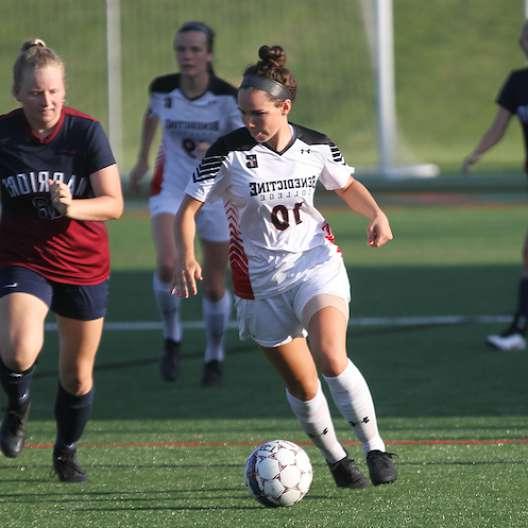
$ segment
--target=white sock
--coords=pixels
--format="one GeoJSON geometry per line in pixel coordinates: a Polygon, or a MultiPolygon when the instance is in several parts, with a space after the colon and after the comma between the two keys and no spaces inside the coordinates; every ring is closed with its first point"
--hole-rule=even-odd
{"type": "Polygon", "coordinates": [[[180,343],[182,337],[182,328],[180,316],[180,312],[181,298],[175,295],[170,295],[170,284],[160,280],[156,272],[153,275],[153,288],[154,294],[159,310],[161,316],[164,329],[164,337],[180,343]]]}
{"type": "Polygon", "coordinates": [[[378,431],[377,423],[373,401],[367,384],[361,373],[349,359],[348,365],[342,373],[335,377],[324,377],[332,395],[334,402],[345,419],[350,423],[363,447],[365,453],[371,450],[385,451],[385,445],[378,431]]]}
{"type": "Polygon", "coordinates": [[[204,297],[202,301],[203,316],[206,329],[206,349],[204,359],[205,363],[212,360],[224,361],[224,334],[230,317],[231,309],[231,294],[226,290],[224,296],[219,301],[214,302],[204,297]]]}
{"type": "Polygon", "coordinates": [[[287,399],[292,410],[295,415],[300,422],[304,431],[318,448],[329,463],[334,463],[348,456],[342,445],[338,441],[330,413],[327,401],[319,384],[318,392],[313,399],[306,401],[300,400],[292,395],[286,390],[287,399]]]}

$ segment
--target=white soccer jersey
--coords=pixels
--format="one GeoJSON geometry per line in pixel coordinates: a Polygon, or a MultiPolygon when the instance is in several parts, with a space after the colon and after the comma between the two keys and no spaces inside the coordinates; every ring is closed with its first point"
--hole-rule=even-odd
{"type": "Polygon", "coordinates": [[[307,276],[314,267],[322,265],[339,251],[333,240],[329,226],[314,205],[314,193],[318,180],[329,190],[341,189],[349,182],[354,169],[346,164],[337,146],[326,135],[292,124],[293,140],[283,152],[276,152],[265,145],[256,142],[244,127],[219,139],[208,151],[186,189],[187,194],[203,202],[223,198],[226,209],[230,230],[230,258],[234,290],[238,296],[247,299],[272,295],[285,291],[307,276]]]}
{"type": "Polygon", "coordinates": [[[221,136],[240,127],[242,123],[236,100],[236,88],[212,75],[207,91],[196,99],[187,99],[180,89],[180,74],[171,74],[155,78],[150,85],[150,94],[149,111],[160,119],[162,127],[162,140],[151,185],[151,194],[155,195],[164,190],[177,194],[183,194],[184,190],[206,149],[221,136]]]}

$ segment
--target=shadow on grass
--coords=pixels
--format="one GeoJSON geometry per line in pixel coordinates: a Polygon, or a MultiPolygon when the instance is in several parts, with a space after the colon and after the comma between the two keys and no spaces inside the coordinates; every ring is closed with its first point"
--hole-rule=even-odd
{"type": "MultiPolygon", "coordinates": [[[[475,324],[434,326],[425,324],[410,326],[352,327],[348,341],[348,354],[362,371],[370,386],[379,417],[478,416],[525,415],[528,411],[528,388],[525,374],[528,370],[528,355],[520,352],[501,354],[486,349],[482,341],[487,332],[499,330],[499,325],[479,325],[475,324]]],[[[176,383],[164,383],[159,380],[158,361],[162,339],[159,331],[106,331],[97,360],[96,373],[97,394],[94,415],[99,420],[123,419],[130,420],[197,419],[205,420],[291,417],[281,382],[253,343],[239,341],[235,331],[230,331],[226,341],[225,383],[221,387],[205,388],[199,386],[205,340],[203,330],[187,330],[184,338],[182,374],[176,383]]],[[[352,317],[501,314],[508,313],[515,300],[517,270],[515,266],[461,267],[439,266],[384,268],[353,267],[350,271],[353,287],[352,317]]],[[[156,321],[159,317],[151,299],[150,272],[114,272],[108,321],[156,321]]],[[[35,375],[32,419],[49,419],[56,388],[56,333],[50,332],[35,375]]],[[[184,319],[200,319],[200,300],[195,298],[184,307],[184,319]]]]}

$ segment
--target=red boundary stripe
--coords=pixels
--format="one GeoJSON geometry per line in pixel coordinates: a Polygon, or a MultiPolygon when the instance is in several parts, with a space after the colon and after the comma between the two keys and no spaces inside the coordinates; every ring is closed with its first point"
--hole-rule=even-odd
{"type": "MultiPolygon", "coordinates": [[[[218,441],[151,441],[153,442],[144,441],[96,443],[82,443],[82,448],[123,448],[146,447],[159,448],[157,447],[178,448],[217,447],[248,447],[256,445],[261,442],[256,440],[254,441],[228,441],[224,442],[218,441]]],[[[385,442],[390,446],[403,445],[428,446],[441,445],[519,445],[528,444],[528,438],[516,438],[512,439],[433,439],[411,440],[389,440],[385,442]]],[[[53,447],[53,443],[27,443],[25,447],[31,449],[49,449],[53,447]]],[[[299,445],[308,446],[313,444],[310,441],[304,440],[293,440],[299,445]]],[[[349,445],[359,445],[358,441],[346,441],[342,444],[349,445]]]]}

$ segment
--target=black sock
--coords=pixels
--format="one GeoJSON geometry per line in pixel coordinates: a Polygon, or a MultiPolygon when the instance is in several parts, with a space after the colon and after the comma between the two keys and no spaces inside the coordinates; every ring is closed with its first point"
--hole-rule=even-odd
{"type": "Polygon", "coordinates": [[[8,408],[17,410],[22,408],[29,400],[30,396],[30,389],[34,367],[34,366],[22,372],[17,372],[10,369],[0,360],[0,383],[6,394],[8,399],[8,408]]]}
{"type": "Polygon", "coordinates": [[[528,323],[528,277],[522,277],[519,283],[518,290],[518,303],[517,310],[514,316],[514,319],[512,323],[512,329],[521,333],[525,334],[527,329],[528,323]]]}
{"type": "Polygon", "coordinates": [[[55,447],[56,449],[69,448],[73,448],[75,443],[79,440],[90,417],[93,404],[94,394],[93,387],[88,393],[81,396],[76,396],[69,393],[59,384],[57,394],[55,405],[55,416],[57,424],[57,437],[55,447]]]}

